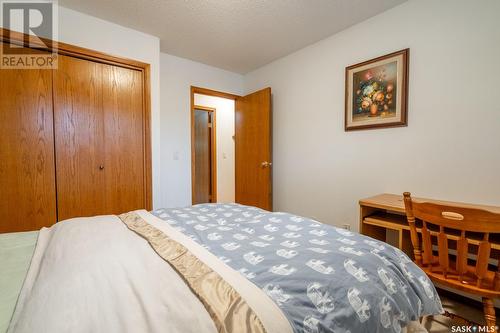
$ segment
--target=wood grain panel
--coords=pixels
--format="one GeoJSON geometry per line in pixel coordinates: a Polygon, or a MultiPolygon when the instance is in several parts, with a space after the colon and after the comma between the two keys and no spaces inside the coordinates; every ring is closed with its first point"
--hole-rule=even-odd
{"type": "Polygon", "coordinates": [[[236,182],[235,195],[237,203],[259,207],[268,210],[272,210],[272,166],[264,163],[272,163],[272,149],[271,134],[272,128],[271,119],[271,89],[267,88],[243,97],[237,98],[235,108],[235,166],[236,182]]]}
{"type": "Polygon", "coordinates": [[[145,174],[144,170],[145,156],[144,129],[142,72],[117,66],[103,65],[103,99],[104,121],[104,175],[105,185],[103,189],[105,196],[105,213],[110,214],[119,214],[133,210],[146,208],[145,181],[145,174]]]}
{"type": "Polygon", "coordinates": [[[210,113],[202,110],[194,110],[194,129],[195,151],[195,191],[194,204],[205,203],[210,202],[211,176],[211,151],[210,147],[211,139],[208,125],[209,121],[210,113]]]}
{"type": "Polygon", "coordinates": [[[49,226],[56,222],[56,200],[53,135],[52,92],[51,70],[13,70],[0,70],[0,233],[35,230],[45,226],[49,226]]]}
{"type": "Polygon", "coordinates": [[[72,57],[60,55],[58,69],[54,71],[54,112],[57,184],[58,206],[58,219],[62,220],[73,217],[105,214],[104,187],[104,173],[101,168],[104,164],[103,134],[102,83],[102,64],[72,57]]]}

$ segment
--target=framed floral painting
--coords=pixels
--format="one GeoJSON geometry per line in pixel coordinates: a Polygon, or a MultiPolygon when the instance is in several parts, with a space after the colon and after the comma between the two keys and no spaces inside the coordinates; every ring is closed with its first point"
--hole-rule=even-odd
{"type": "Polygon", "coordinates": [[[405,49],[400,51],[347,67],[346,71],[345,114],[345,131],[373,128],[407,126],[408,69],[409,49],[405,49]]]}

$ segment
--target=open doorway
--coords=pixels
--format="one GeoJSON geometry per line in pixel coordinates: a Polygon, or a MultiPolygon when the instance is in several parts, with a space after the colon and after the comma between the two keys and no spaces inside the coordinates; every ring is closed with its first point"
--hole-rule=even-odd
{"type": "Polygon", "coordinates": [[[192,168],[192,190],[193,204],[223,202],[235,202],[235,144],[234,140],[235,122],[235,96],[193,87],[192,92],[192,136],[194,145],[192,155],[193,159],[192,168]]]}
{"type": "Polygon", "coordinates": [[[199,105],[194,105],[194,121],[195,161],[194,165],[196,177],[194,196],[194,203],[200,203],[217,202],[217,168],[216,153],[217,149],[216,142],[216,108],[207,107],[199,105]]]}
{"type": "Polygon", "coordinates": [[[271,88],[266,88],[244,96],[240,96],[198,87],[191,87],[191,144],[192,200],[193,204],[214,202],[221,203],[233,202],[257,207],[272,211],[272,127],[271,88]]]}

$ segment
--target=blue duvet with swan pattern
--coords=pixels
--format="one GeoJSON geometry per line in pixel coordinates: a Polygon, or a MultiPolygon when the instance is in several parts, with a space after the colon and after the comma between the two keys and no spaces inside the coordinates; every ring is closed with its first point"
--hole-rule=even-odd
{"type": "Polygon", "coordinates": [[[381,332],[399,332],[409,321],[418,320],[419,316],[442,313],[441,302],[432,283],[421,269],[416,266],[402,251],[387,244],[353,232],[323,224],[307,218],[280,212],[270,212],[253,207],[236,204],[202,204],[184,208],[155,210],[153,214],[162,219],[204,247],[232,268],[238,271],[268,294],[281,309],[290,322],[295,332],[334,332],[338,333],[381,332]]]}

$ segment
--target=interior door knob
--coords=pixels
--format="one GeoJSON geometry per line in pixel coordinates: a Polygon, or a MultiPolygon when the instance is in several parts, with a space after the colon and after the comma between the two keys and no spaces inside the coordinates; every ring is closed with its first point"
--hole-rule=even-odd
{"type": "Polygon", "coordinates": [[[103,170],[104,169],[104,165],[99,165],[99,170],[103,170]]]}
{"type": "Polygon", "coordinates": [[[264,169],[265,168],[272,166],[272,163],[270,162],[265,161],[261,163],[261,165],[264,169]]]}

